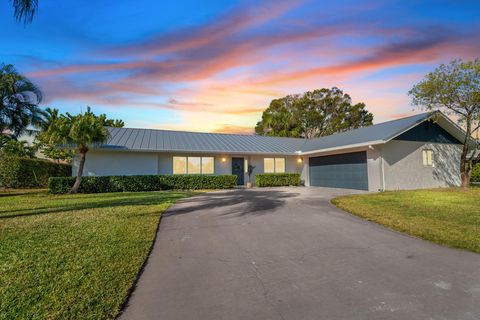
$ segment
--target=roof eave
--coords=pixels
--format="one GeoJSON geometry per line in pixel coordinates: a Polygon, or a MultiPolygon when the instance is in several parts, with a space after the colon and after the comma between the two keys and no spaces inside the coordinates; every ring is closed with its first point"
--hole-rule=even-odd
{"type": "Polygon", "coordinates": [[[352,144],[343,146],[327,148],[312,150],[313,151],[302,152],[298,154],[301,155],[312,155],[310,154],[329,152],[342,150],[347,149],[360,148],[364,147],[368,148],[370,146],[384,144],[388,141],[382,140],[376,140],[374,141],[370,141],[362,143],[352,144]]]}

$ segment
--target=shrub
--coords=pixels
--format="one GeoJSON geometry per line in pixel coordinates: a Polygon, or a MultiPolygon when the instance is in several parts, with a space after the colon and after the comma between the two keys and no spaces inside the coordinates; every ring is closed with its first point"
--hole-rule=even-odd
{"type": "Polygon", "coordinates": [[[47,186],[49,177],[71,176],[71,166],[66,164],[59,164],[47,160],[13,157],[0,157],[0,185],[4,187],[15,188],[26,188],[45,187],[47,186]]]}
{"type": "Polygon", "coordinates": [[[472,171],[471,177],[471,181],[476,183],[480,183],[480,162],[478,163],[476,163],[472,171]]]}
{"type": "Polygon", "coordinates": [[[267,173],[265,174],[256,174],[256,186],[261,187],[284,186],[300,186],[300,173],[267,173]]]}
{"type": "MultiPolygon", "coordinates": [[[[80,187],[79,192],[84,193],[97,193],[116,192],[139,191],[176,190],[220,189],[233,188],[236,184],[237,175],[219,175],[215,176],[205,175],[139,175],[137,176],[111,176],[83,177],[80,187]]],[[[67,193],[74,184],[75,177],[55,177],[49,179],[48,185],[50,193],[67,193]]]]}

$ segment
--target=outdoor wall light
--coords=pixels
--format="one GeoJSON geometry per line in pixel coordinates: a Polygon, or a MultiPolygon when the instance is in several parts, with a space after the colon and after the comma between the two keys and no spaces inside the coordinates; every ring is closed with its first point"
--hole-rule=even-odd
{"type": "Polygon", "coordinates": [[[298,158],[297,161],[299,164],[303,162],[303,159],[302,158],[298,158]]]}
{"type": "Polygon", "coordinates": [[[221,162],[224,163],[226,162],[226,158],[224,156],[222,159],[221,157],[221,162]]]}

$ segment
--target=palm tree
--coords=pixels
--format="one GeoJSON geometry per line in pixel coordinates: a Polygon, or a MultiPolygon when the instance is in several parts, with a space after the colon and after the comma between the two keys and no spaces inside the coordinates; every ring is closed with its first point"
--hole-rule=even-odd
{"type": "Polygon", "coordinates": [[[38,0],[11,0],[13,4],[14,11],[14,15],[16,20],[19,21],[24,20],[22,21],[26,24],[31,22],[38,8],[38,0]]]}
{"type": "Polygon", "coordinates": [[[39,126],[43,125],[45,113],[38,105],[42,100],[42,93],[40,89],[27,78],[19,74],[12,65],[0,65],[0,133],[7,131],[15,138],[24,133],[29,132],[28,127],[32,125],[39,126]]]}
{"type": "Polygon", "coordinates": [[[103,123],[104,118],[94,115],[89,109],[86,113],[73,116],[67,113],[66,115],[62,115],[55,120],[53,122],[44,133],[44,138],[47,139],[50,144],[62,144],[66,147],[70,147],[76,149],[80,156],[77,174],[75,182],[69,193],[74,194],[78,192],[82,178],[86,155],[91,145],[102,143],[108,138],[108,132],[103,123]]]}

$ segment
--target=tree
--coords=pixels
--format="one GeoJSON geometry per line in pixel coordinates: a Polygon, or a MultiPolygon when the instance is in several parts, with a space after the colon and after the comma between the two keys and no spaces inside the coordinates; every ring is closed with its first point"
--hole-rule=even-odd
{"type": "Polygon", "coordinates": [[[18,157],[35,158],[36,148],[28,145],[27,141],[21,140],[23,141],[19,141],[12,139],[2,143],[0,150],[0,156],[13,156],[18,157]]]}
{"type": "Polygon", "coordinates": [[[58,145],[49,142],[49,136],[45,134],[48,130],[60,117],[59,110],[55,108],[45,108],[45,115],[43,123],[39,125],[40,132],[36,135],[35,144],[37,149],[41,150],[42,154],[46,157],[50,159],[54,160],[58,162],[63,161],[71,162],[73,155],[73,150],[66,148],[59,147],[58,145]]]}
{"type": "Polygon", "coordinates": [[[22,21],[26,24],[31,22],[38,8],[38,0],[10,0],[13,4],[14,12],[14,16],[17,21],[18,22],[22,21]]]}
{"type": "MultiPolygon", "coordinates": [[[[46,157],[58,161],[62,160],[65,161],[70,162],[74,154],[73,150],[68,148],[62,147],[57,143],[51,143],[50,140],[49,128],[61,117],[58,109],[47,108],[45,111],[45,120],[40,127],[40,132],[37,136],[35,142],[38,147],[46,157]]],[[[87,107],[87,113],[92,116],[98,117],[103,126],[120,128],[124,126],[124,121],[117,119],[108,119],[105,113],[98,116],[94,115],[90,107],[87,107]]],[[[73,117],[67,113],[66,117],[73,117]]]]}
{"type": "Polygon", "coordinates": [[[42,133],[42,138],[50,144],[55,145],[61,144],[68,148],[74,148],[79,154],[79,162],[76,180],[72,188],[69,193],[73,194],[78,192],[80,186],[87,153],[91,145],[103,143],[108,138],[108,132],[104,125],[105,119],[104,115],[97,116],[88,108],[87,112],[80,114],[74,116],[68,113],[60,116],[50,125],[46,131],[42,133]]]}
{"type": "Polygon", "coordinates": [[[359,103],[352,105],[351,97],[335,87],[331,89],[325,88],[307,92],[302,94],[291,95],[278,99],[272,100],[268,108],[263,112],[261,121],[256,124],[255,132],[260,135],[291,137],[298,137],[311,138],[324,136],[357,128],[371,125],[373,120],[373,115],[367,111],[364,103],[359,103]]]}
{"type": "Polygon", "coordinates": [[[102,117],[103,117],[104,121],[103,120],[103,125],[109,127],[120,128],[124,127],[124,123],[123,120],[115,119],[107,119],[105,114],[103,114],[99,116],[102,117]]]}
{"type": "Polygon", "coordinates": [[[442,64],[432,72],[428,73],[423,80],[416,84],[409,92],[413,105],[430,110],[438,110],[448,115],[452,115],[456,120],[460,126],[464,127],[466,134],[463,143],[460,166],[461,186],[466,189],[469,185],[478,142],[472,138],[474,133],[480,128],[480,58],[473,61],[462,62],[461,60],[453,60],[448,65],[442,64]]]}
{"type": "Polygon", "coordinates": [[[45,113],[38,105],[42,100],[42,94],[40,89],[27,78],[19,74],[12,65],[0,65],[0,133],[7,131],[15,138],[28,131],[29,126],[41,126],[44,120],[45,113]]]}

